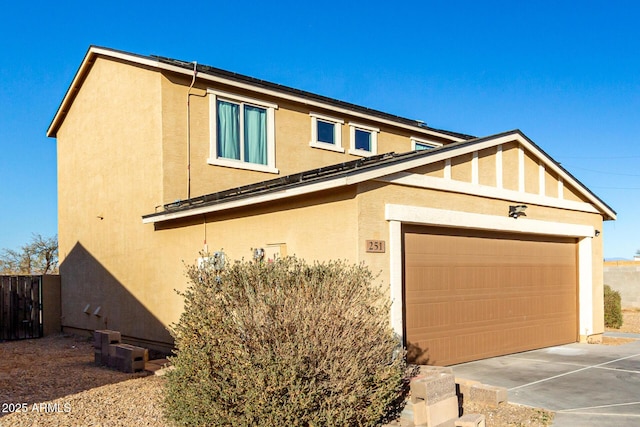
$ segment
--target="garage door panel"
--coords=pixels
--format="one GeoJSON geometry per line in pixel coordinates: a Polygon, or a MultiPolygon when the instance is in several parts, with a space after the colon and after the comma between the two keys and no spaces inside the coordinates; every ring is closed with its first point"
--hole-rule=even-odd
{"type": "Polygon", "coordinates": [[[405,316],[408,347],[424,361],[428,357],[428,363],[450,364],[576,341],[577,333],[577,246],[575,240],[562,238],[554,239],[483,232],[459,231],[421,227],[405,229],[404,238],[405,258],[405,316]]]}

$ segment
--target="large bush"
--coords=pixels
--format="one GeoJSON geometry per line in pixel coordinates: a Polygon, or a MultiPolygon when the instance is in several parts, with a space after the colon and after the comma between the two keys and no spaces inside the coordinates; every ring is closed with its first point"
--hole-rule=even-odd
{"type": "Polygon", "coordinates": [[[622,325],[623,319],[621,308],[621,296],[619,292],[615,291],[608,285],[604,285],[604,316],[605,326],[607,327],[619,329],[622,325]]]}
{"type": "Polygon", "coordinates": [[[270,263],[236,262],[217,272],[212,265],[188,268],[191,287],[184,293],[185,311],[173,329],[177,349],[173,362],[175,369],[169,373],[165,407],[168,417],[182,425],[234,426],[374,426],[381,420],[398,399],[405,367],[403,354],[389,324],[389,304],[378,286],[372,286],[373,276],[366,268],[339,262],[308,264],[293,257],[270,263]]]}

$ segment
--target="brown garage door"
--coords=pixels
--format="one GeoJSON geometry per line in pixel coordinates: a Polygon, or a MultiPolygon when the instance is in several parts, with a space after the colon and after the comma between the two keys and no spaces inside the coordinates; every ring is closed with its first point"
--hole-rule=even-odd
{"type": "Polygon", "coordinates": [[[404,227],[405,332],[409,361],[425,364],[447,365],[566,343],[575,342],[577,337],[577,247],[575,239],[563,239],[419,227],[404,227]]]}

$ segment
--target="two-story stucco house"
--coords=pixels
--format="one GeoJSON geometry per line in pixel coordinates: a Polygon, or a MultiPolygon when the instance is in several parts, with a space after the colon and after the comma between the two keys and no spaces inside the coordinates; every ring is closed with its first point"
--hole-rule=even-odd
{"type": "Polygon", "coordinates": [[[117,329],[130,340],[154,347],[171,347],[171,338],[165,327],[178,320],[184,305],[175,291],[186,288],[185,265],[195,263],[203,250],[224,251],[228,259],[293,255],[310,260],[344,259],[371,267],[392,301],[391,325],[403,338],[414,360],[444,365],[576,341],[599,340],[603,332],[602,222],[615,219],[615,212],[519,130],[479,138],[429,127],[423,123],[199,64],[90,47],[49,128],[48,136],[58,138],[59,235],[64,327],[69,330],[117,329]]]}

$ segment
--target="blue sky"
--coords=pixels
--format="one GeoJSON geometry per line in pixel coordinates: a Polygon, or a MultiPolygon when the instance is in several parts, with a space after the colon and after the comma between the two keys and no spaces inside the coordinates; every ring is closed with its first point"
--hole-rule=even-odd
{"type": "Polygon", "coordinates": [[[640,24],[640,3],[630,1],[530,2],[499,1],[333,2],[241,2],[196,1],[180,3],[160,0],[143,4],[117,1],[5,2],[0,17],[0,248],[16,248],[29,240],[33,232],[51,236],[57,232],[56,142],[44,134],[87,49],[92,44],[145,55],[158,55],[210,65],[425,122],[430,126],[480,136],[486,136],[518,128],[618,212],[618,220],[604,224],[605,258],[630,258],[640,246],[640,24]]]}

